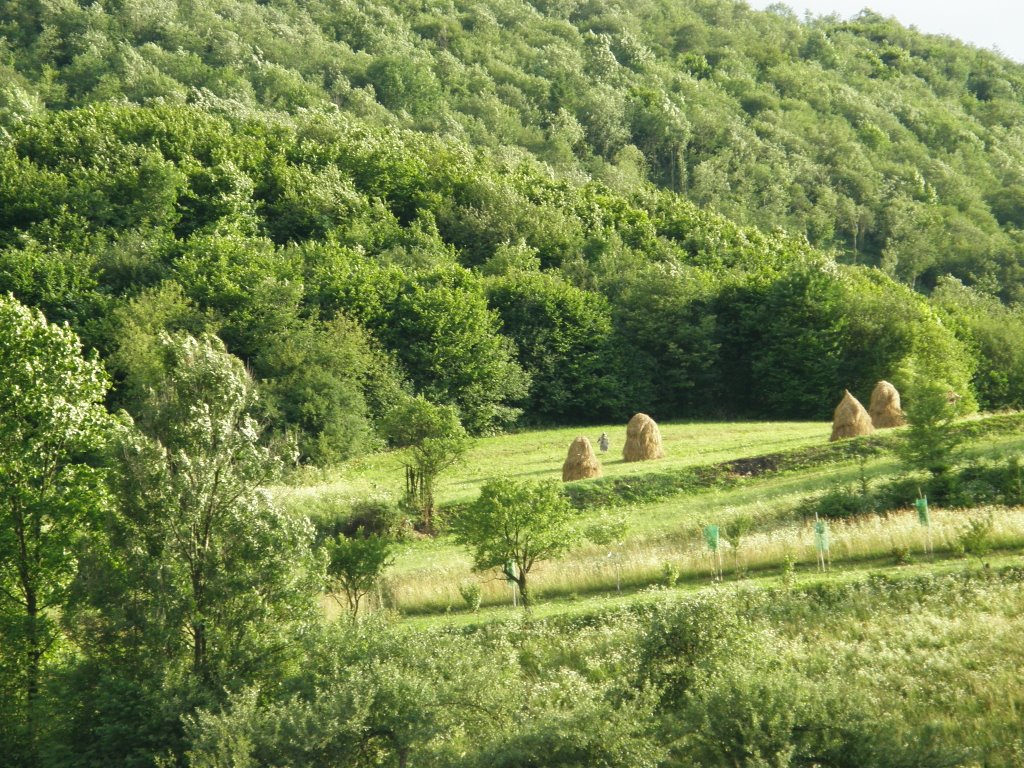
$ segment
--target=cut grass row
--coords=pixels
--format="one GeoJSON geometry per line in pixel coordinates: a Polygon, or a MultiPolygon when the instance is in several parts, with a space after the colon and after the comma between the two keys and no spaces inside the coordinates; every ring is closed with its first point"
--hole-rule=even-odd
{"type": "MultiPolygon", "coordinates": [[[[468,502],[475,498],[484,482],[499,475],[528,480],[561,479],[561,469],[569,444],[579,435],[589,436],[595,446],[600,432],[609,432],[612,442],[609,452],[600,456],[605,477],[613,478],[635,475],[642,469],[645,473],[670,476],[680,469],[822,444],[829,435],[829,425],[819,422],[760,422],[724,423],[677,423],[660,425],[666,455],[653,470],[621,461],[621,448],[625,438],[625,426],[608,425],[527,431],[477,439],[461,463],[439,479],[434,494],[441,507],[468,502]]],[[[390,451],[357,458],[329,471],[310,474],[289,487],[277,489],[278,496],[297,506],[307,499],[334,497],[340,500],[382,496],[397,497],[403,486],[402,452],[390,451]]]]}

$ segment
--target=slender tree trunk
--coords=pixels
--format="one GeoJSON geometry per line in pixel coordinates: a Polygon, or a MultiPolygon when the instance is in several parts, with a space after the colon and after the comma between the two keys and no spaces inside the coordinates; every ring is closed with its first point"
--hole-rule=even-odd
{"type": "Polygon", "coordinates": [[[40,677],[41,655],[41,645],[38,626],[39,614],[37,600],[34,590],[28,588],[26,596],[27,637],[28,647],[26,669],[26,687],[28,700],[30,708],[38,694],[40,677]]]}
{"type": "Polygon", "coordinates": [[[415,470],[411,467],[406,467],[406,500],[415,505],[418,493],[417,490],[418,484],[415,470]]]}
{"type": "Polygon", "coordinates": [[[421,474],[421,499],[423,518],[423,524],[424,532],[428,534],[433,534],[433,521],[434,503],[432,487],[432,482],[425,476],[421,474]]]}
{"type": "Polygon", "coordinates": [[[529,607],[530,597],[527,586],[527,572],[521,569],[516,582],[519,589],[522,605],[525,610],[529,607]]]}
{"type": "Polygon", "coordinates": [[[26,709],[28,749],[29,759],[33,765],[38,764],[39,698],[43,649],[43,640],[41,636],[39,624],[40,617],[37,596],[34,589],[30,585],[26,584],[27,651],[26,660],[26,709]]]}
{"type": "Polygon", "coordinates": [[[25,722],[29,765],[38,765],[38,703],[41,680],[44,643],[40,626],[40,608],[35,576],[39,568],[38,545],[42,532],[40,521],[24,514],[24,510],[16,509],[12,517],[18,544],[17,560],[18,574],[25,612],[25,649],[24,662],[26,703],[25,722]]]}
{"type": "Polygon", "coordinates": [[[200,680],[208,681],[207,656],[207,636],[204,617],[203,619],[205,600],[205,585],[201,570],[195,567],[191,576],[195,615],[192,619],[193,649],[193,672],[200,680]]]}
{"type": "Polygon", "coordinates": [[[200,620],[193,623],[193,671],[200,678],[205,679],[206,675],[206,635],[204,622],[200,620]]]}

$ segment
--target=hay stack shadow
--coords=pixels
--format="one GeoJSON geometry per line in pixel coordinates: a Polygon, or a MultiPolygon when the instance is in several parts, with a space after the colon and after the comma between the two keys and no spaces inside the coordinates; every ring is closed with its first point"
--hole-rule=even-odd
{"type": "Polygon", "coordinates": [[[899,391],[890,383],[884,380],[878,382],[872,392],[868,410],[873,426],[877,429],[891,428],[902,426],[906,423],[905,417],[901,407],[901,401],[899,391]]]}
{"type": "Polygon", "coordinates": [[[562,481],[566,482],[597,477],[602,475],[601,465],[595,454],[588,437],[581,436],[574,439],[569,448],[568,455],[562,467],[562,481]]]}
{"type": "Polygon", "coordinates": [[[834,412],[832,433],[829,442],[843,439],[872,434],[874,430],[871,418],[860,402],[846,389],[843,398],[834,412]]]}
{"type": "Polygon", "coordinates": [[[633,462],[664,458],[662,442],[659,428],[652,418],[642,413],[637,413],[632,417],[627,426],[626,439],[623,450],[623,458],[625,462],[633,462]]]}

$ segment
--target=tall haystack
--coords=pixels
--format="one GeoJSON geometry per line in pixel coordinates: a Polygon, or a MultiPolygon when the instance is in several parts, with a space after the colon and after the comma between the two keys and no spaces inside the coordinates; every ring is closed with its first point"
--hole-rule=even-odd
{"type": "Polygon", "coordinates": [[[866,435],[873,433],[874,429],[871,418],[860,402],[846,390],[843,398],[835,410],[833,420],[833,428],[830,441],[866,435]]]}
{"type": "Polygon", "coordinates": [[[662,446],[660,431],[655,421],[647,415],[642,413],[637,413],[632,417],[627,426],[626,439],[623,450],[623,457],[625,462],[634,462],[662,458],[664,454],[662,446]]]}
{"type": "Polygon", "coordinates": [[[873,426],[877,429],[891,428],[901,426],[906,423],[901,406],[900,394],[892,384],[884,380],[878,382],[872,392],[868,409],[873,426]]]}
{"type": "Polygon", "coordinates": [[[597,477],[601,477],[602,471],[601,466],[587,437],[581,436],[574,439],[569,448],[568,455],[562,469],[562,480],[565,482],[597,477]]]}

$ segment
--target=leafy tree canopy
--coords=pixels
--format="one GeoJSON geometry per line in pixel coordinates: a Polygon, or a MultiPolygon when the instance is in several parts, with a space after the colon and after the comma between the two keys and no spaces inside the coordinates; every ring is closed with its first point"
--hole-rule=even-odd
{"type": "Polygon", "coordinates": [[[558,482],[534,482],[497,479],[484,484],[478,499],[457,514],[451,524],[451,530],[456,540],[470,549],[475,568],[481,570],[502,568],[509,579],[516,581],[522,595],[524,607],[529,605],[528,575],[538,562],[557,557],[568,550],[580,536],[574,525],[576,515],[558,482]]]}
{"type": "Polygon", "coordinates": [[[996,54],[911,30],[869,12],[851,21],[755,11],[732,0],[684,4],[644,0],[625,9],[600,0],[584,4],[458,1],[447,4],[216,1],[202,6],[14,4],[0,22],[5,52],[0,90],[0,289],[72,326],[116,370],[114,402],[134,410],[147,346],[121,337],[125,308],[179,291],[189,315],[160,313],[163,331],[215,332],[256,374],[275,441],[299,441],[301,461],[331,463],[373,446],[380,418],[403,383],[436,403],[454,406],[470,434],[482,434],[524,422],[590,421],[647,407],[667,418],[716,416],[819,417],[842,390],[870,377],[896,378],[895,345],[945,347],[936,375],[953,381],[997,365],[974,379],[986,407],[1018,405],[1009,362],[979,340],[983,321],[953,324],[956,340],[898,283],[928,295],[949,273],[970,289],[1009,304],[1021,298],[1024,239],[1020,227],[1024,69],[996,54]],[[838,264],[872,267],[892,280],[867,278],[838,264]],[[762,384],[761,391],[736,392],[737,373],[762,384]],[[856,283],[872,298],[858,303],[856,283]],[[878,309],[911,307],[886,317],[878,309]]]}
{"type": "Polygon", "coordinates": [[[79,544],[98,524],[109,502],[100,454],[115,436],[115,423],[102,404],[109,382],[98,360],[82,358],[79,340],[68,327],[50,324],[39,312],[25,307],[8,295],[0,297],[0,457],[0,673],[0,692],[3,696],[2,718],[8,722],[1,730],[10,734],[8,757],[31,765],[39,756],[44,671],[60,647],[57,619],[77,570],[79,544]]]}

